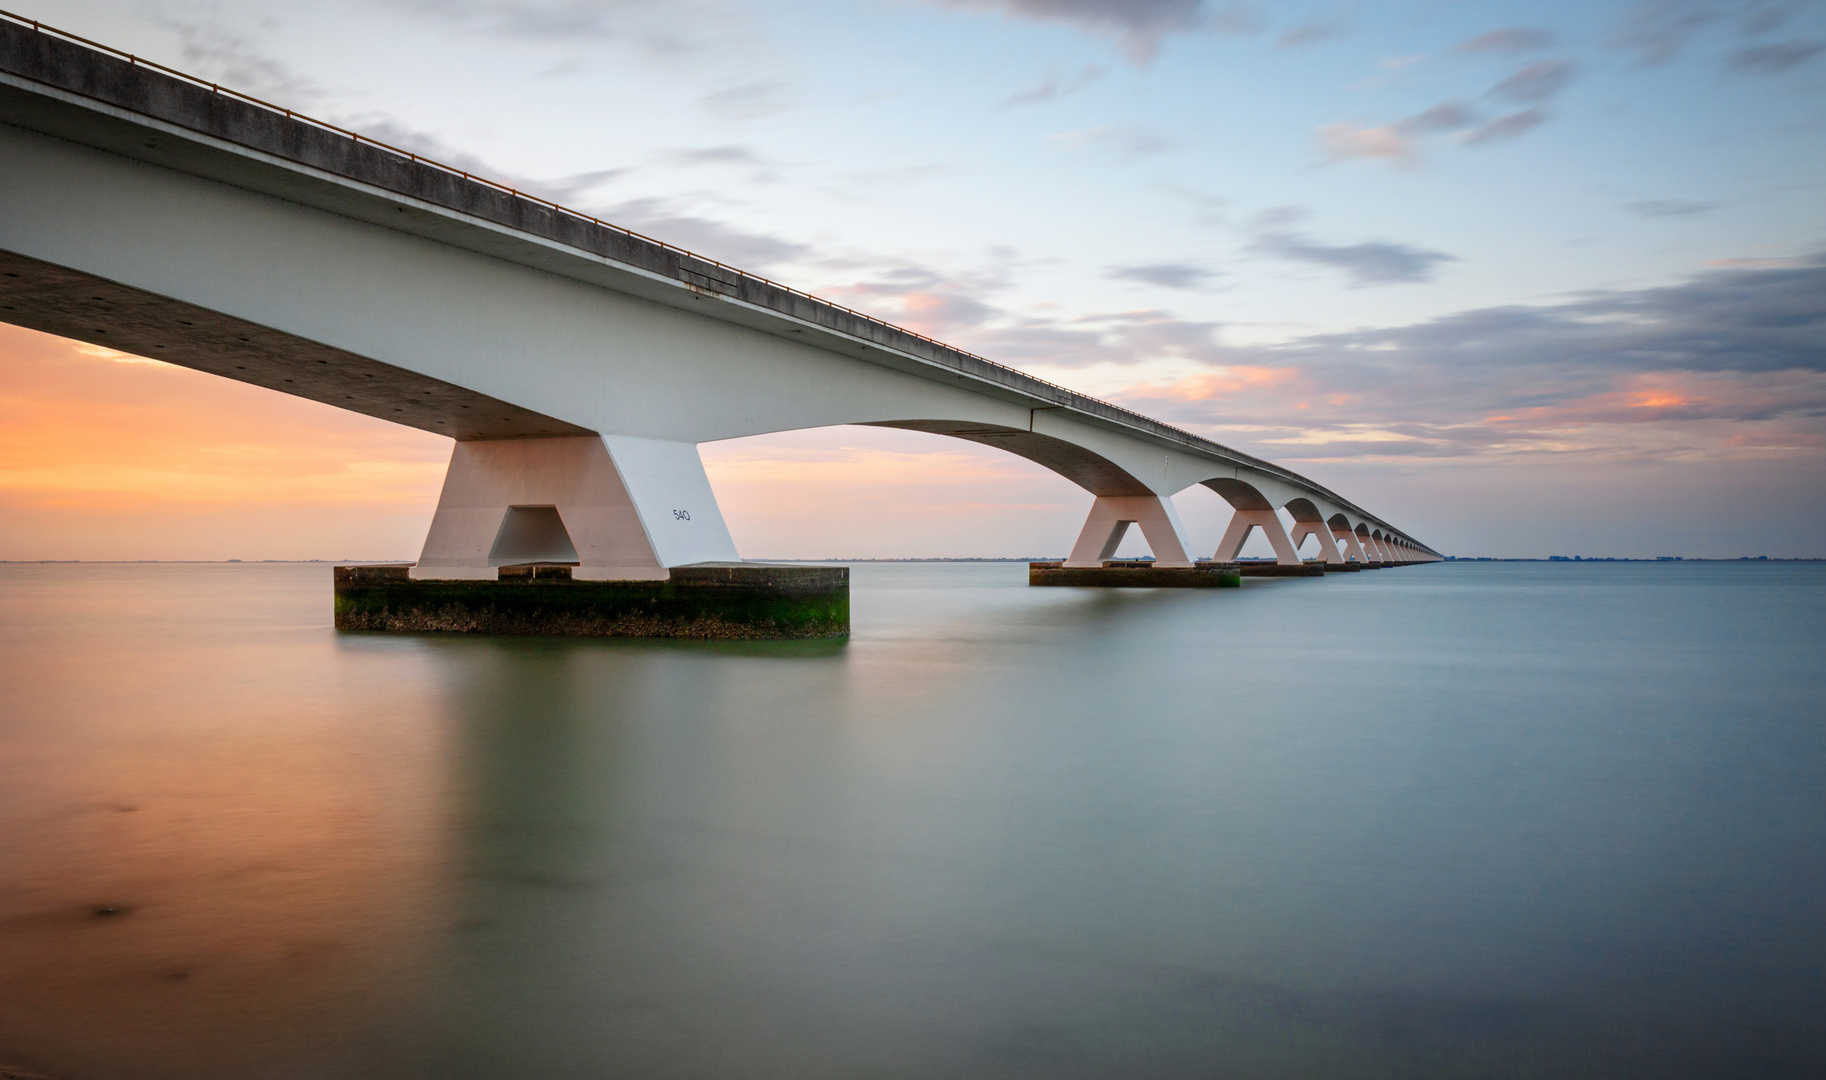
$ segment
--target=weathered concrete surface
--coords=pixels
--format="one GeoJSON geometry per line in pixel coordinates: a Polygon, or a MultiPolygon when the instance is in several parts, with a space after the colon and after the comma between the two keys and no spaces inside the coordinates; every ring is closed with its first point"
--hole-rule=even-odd
{"type": "Polygon", "coordinates": [[[1268,562],[1243,562],[1237,565],[1242,576],[1257,577],[1323,577],[1329,568],[1324,563],[1314,562],[1291,565],[1268,562]]]}
{"type": "Polygon", "coordinates": [[[795,639],[843,636],[849,633],[849,568],[759,564],[698,564],[671,568],[669,581],[573,581],[568,566],[503,567],[498,580],[414,580],[407,565],[336,567],[334,572],[335,624],[338,630],[712,639],[795,639]]]}
{"type": "Polygon", "coordinates": [[[1203,562],[1187,567],[1160,566],[1144,561],[1109,560],[1100,567],[1066,567],[1063,562],[1034,562],[1029,564],[1029,586],[1052,586],[1118,588],[1223,588],[1240,586],[1235,564],[1203,562]]]}

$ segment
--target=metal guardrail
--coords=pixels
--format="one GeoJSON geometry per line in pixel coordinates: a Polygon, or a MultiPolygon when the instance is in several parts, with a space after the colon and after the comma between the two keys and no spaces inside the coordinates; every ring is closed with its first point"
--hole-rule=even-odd
{"type": "Polygon", "coordinates": [[[1381,521],[1327,489],[1296,473],[1122,406],[1083,393],[935,339],[833,301],[738,268],[463,169],[264,100],[208,80],[0,8],[0,18],[125,60],[131,65],[143,67],[352,140],[411,161],[548,208],[553,211],[722,269],[728,273],[843,312],[865,322],[930,344],[956,354],[1142,422],[1145,427],[1172,433],[1194,448],[1203,443],[1314,488],[1370,519],[1381,521]]]}

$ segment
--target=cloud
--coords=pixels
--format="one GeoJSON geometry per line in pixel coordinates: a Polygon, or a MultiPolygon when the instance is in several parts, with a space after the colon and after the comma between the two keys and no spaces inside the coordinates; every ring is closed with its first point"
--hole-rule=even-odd
{"type": "Polygon", "coordinates": [[[765,158],[751,147],[739,145],[723,145],[717,146],[675,149],[664,153],[661,158],[666,164],[685,167],[726,165],[761,166],[768,164],[765,158]]]}
{"type": "Polygon", "coordinates": [[[1509,27],[1491,31],[1466,40],[1454,47],[1453,52],[1462,54],[1481,53],[1517,54],[1552,47],[1557,41],[1557,35],[1547,29],[1524,27],[1509,27]]]}
{"type": "Polygon", "coordinates": [[[1456,256],[1391,242],[1374,241],[1348,245],[1326,245],[1293,231],[1271,231],[1258,237],[1249,245],[1252,252],[1280,259],[1322,266],[1343,271],[1354,288],[1430,281],[1438,264],[1456,260],[1456,256]]]}
{"type": "Polygon", "coordinates": [[[1672,199],[1639,200],[1626,204],[1626,208],[1640,216],[1654,218],[1689,216],[1705,213],[1717,208],[1717,203],[1672,199]]]}
{"type": "Polygon", "coordinates": [[[1220,323],[1184,319],[1156,309],[1077,317],[1065,323],[1041,319],[1014,320],[982,330],[974,339],[984,352],[1006,363],[1064,369],[1097,366],[1131,366],[1154,361],[1170,361],[1205,368],[1223,365],[1227,351],[1217,340],[1220,323]]]}
{"type": "Polygon", "coordinates": [[[1447,101],[1397,123],[1394,128],[1404,135],[1424,135],[1459,130],[1474,122],[1475,114],[1461,102],[1447,101]]]}
{"type": "Polygon", "coordinates": [[[1541,103],[1557,95],[1570,81],[1575,71],[1575,64],[1563,59],[1551,59],[1528,64],[1490,89],[1487,96],[1525,105],[1541,103]]]}
{"type": "Polygon", "coordinates": [[[1254,5],[1246,2],[1234,2],[1226,5],[1210,14],[1209,24],[1215,33],[1233,36],[1245,36],[1259,33],[1266,27],[1266,21],[1254,5]]]}
{"type": "Polygon", "coordinates": [[[1462,101],[1446,101],[1394,123],[1370,126],[1349,122],[1322,125],[1317,132],[1322,151],[1329,160],[1380,159],[1411,168],[1420,164],[1420,140],[1429,135],[1456,133],[1461,144],[1476,146],[1518,138],[1547,120],[1549,115],[1540,105],[1558,94],[1571,81],[1576,69],[1572,62],[1562,59],[1550,59],[1527,64],[1488,90],[1484,96],[1532,107],[1481,121],[1480,112],[1462,101]]]}
{"type": "Polygon", "coordinates": [[[1194,371],[1176,380],[1143,382],[1112,396],[1125,404],[1281,460],[1350,460],[1371,457],[1510,457],[1525,455],[1687,460],[1725,455],[1820,455],[1826,451],[1826,253],[1781,266],[1730,267],[1702,272],[1675,284],[1647,289],[1594,291],[1545,305],[1478,308],[1415,324],[1303,337],[1280,345],[1228,348],[1213,344],[1200,355],[1216,369],[1278,373],[1273,379],[1225,381],[1194,371]]]}
{"type": "Polygon", "coordinates": [[[1369,127],[1350,122],[1322,125],[1317,132],[1318,141],[1326,157],[1331,160],[1382,159],[1400,162],[1413,162],[1415,150],[1413,140],[1396,125],[1385,125],[1369,127]]]}
{"type": "Polygon", "coordinates": [[[1322,41],[1342,35],[1344,28],[1342,24],[1334,22],[1309,22],[1288,29],[1278,36],[1275,42],[1276,49],[1305,48],[1310,47],[1322,41]]]}
{"type": "Polygon", "coordinates": [[[1769,32],[1779,27],[1800,7],[1809,0],[1775,0],[1773,2],[1749,5],[1750,10],[1744,14],[1741,23],[1741,28],[1746,35],[1757,35],[1769,32]]]}
{"type": "MultiPolygon", "coordinates": [[[[1204,0],[936,0],[948,6],[996,9],[1016,18],[1072,24],[1089,32],[1115,36],[1128,57],[1135,63],[1145,64],[1157,54],[1166,36],[1189,33],[1206,24],[1210,16],[1204,9],[1204,0]]],[[[1218,13],[1218,18],[1236,19],[1237,4],[1218,13]]]]}
{"type": "Polygon", "coordinates": [[[1476,146],[1505,141],[1520,137],[1546,121],[1548,114],[1541,108],[1535,107],[1495,118],[1465,135],[1462,141],[1467,145],[1476,146]]]}
{"type": "Polygon", "coordinates": [[[729,13],[698,10],[686,13],[638,0],[390,0],[392,6],[434,21],[439,27],[454,27],[495,38],[510,38],[544,43],[571,44],[581,41],[628,40],[646,51],[666,56],[694,52],[709,46],[709,29],[728,24],[729,13]]]}
{"type": "Polygon", "coordinates": [[[1516,138],[1544,122],[1549,115],[1539,107],[1499,116],[1481,123],[1478,111],[1460,101],[1447,101],[1394,123],[1367,127],[1349,122],[1321,126],[1317,132],[1322,151],[1329,160],[1381,159],[1406,168],[1420,165],[1420,140],[1426,136],[1454,133],[1460,143],[1474,146],[1516,138]]]}
{"type": "Polygon", "coordinates": [[[222,85],[253,96],[291,107],[311,107],[326,96],[323,88],[308,76],[264,51],[254,40],[235,31],[220,17],[196,21],[162,15],[157,21],[177,37],[181,67],[194,75],[205,76],[222,85]]]}
{"type": "MultiPolygon", "coordinates": [[[[1734,20],[1740,33],[1753,36],[1768,32],[1780,26],[1806,0],[1644,0],[1626,11],[1607,40],[1609,47],[1634,54],[1639,65],[1654,66],[1667,63],[1679,55],[1689,40],[1715,24],[1734,20]]],[[[1775,46],[1777,62],[1783,54],[1780,46],[1775,46]]]]}
{"type": "Polygon", "coordinates": [[[1177,144],[1154,129],[1138,125],[1121,124],[1104,126],[1052,135],[1051,140],[1067,146],[1123,158],[1133,158],[1161,154],[1177,149],[1177,144]]]}
{"type": "Polygon", "coordinates": [[[1008,108],[1045,102],[1086,87],[1106,73],[1106,68],[1092,64],[1070,73],[1049,72],[1037,85],[1008,97],[1000,103],[1000,107],[1008,108]]]}
{"type": "Polygon", "coordinates": [[[723,119],[744,120],[758,119],[783,112],[790,107],[784,82],[776,79],[759,79],[741,83],[700,96],[696,102],[711,113],[723,119]]]}
{"type": "Polygon", "coordinates": [[[1728,62],[1729,68],[1734,71],[1768,75],[1783,72],[1812,60],[1826,50],[1826,43],[1796,39],[1770,45],[1747,48],[1733,53],[1728,62]]]}
{"type": "Polygon", "coordinates": [[[1522,367],[1572,373],[1670,371],[1711,372],[1826,371],[1826,256],[1813,256],[1792,266],[1708,270],[1677,284],[1644,289],[1591,291],[1555,305],[1477,309],[1405,327],[1348,332],[1305,339],[1293,352],[1320,350],[1387,357],[1390,365],[1469,371],[1522,367]]]}
{"type": "Polygon", "coordinates": [[[1156,185],[1156,190],[1183,202],[1195,211],[1194,224],[1200,227],[1212,227],[1222,223],[1226,200],[1184,185],[1169,182],[1156,185]]]}
{"type": "Polygon", "coordinates": [[[762,233],[745,230],[681,209],[672,201],[655,198],[640,198],[605,206],[593,211],[597,217],[628,229],[748,271],[764,274],[774,273],[780,265],[806,260],[814,251],[810,245],[762,233]]]}
{"type": "Polygon", "coordinates": [[[493,167],[490,163],[443,140],[440,136],[405,125],[384,116],[368,116],[345,122],[365,137],[532,195],[562,204],[608,185],[635,171],[633,166],[592,170],[558,177],[542,178],[523,176],[493,167]]]}
{"type": "Polygon", "coordinates": [[[1643,66],[1655,66],[1669,62],[1680,52],[1689,37],[1720,16],[1717,5],[1706,0],[1649,0],[1635,5],[1626,12],[1608,39],[1611,48],[1635,54],[1637,63],[1643,66]]]}
{"type": "Polygon", "coordinates": [[[1108,276],[1114,279],[1134,281],[1166,288],[1189,290],[1201,289],[1206,282],[1220,275],[1213,271],[1192,263],[1160,263],[1113,267],[1109,269],[1108,276]]]}

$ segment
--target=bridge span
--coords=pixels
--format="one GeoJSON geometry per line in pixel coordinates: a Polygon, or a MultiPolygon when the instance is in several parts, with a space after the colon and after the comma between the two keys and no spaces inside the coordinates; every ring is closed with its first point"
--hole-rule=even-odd
{"type": "Polygon", "coordinates": [[[415,578],[493,579],[502,565],[569,561],[580,580],[659,580],[679,566],[739,560],[696,450],[702,442],[826,425],[867,424],[929,432],[998,447],[1059,472],[1095,497],[1066,566],[1099,567],[1134,524],[1163,568],[1197,561],[1171,496],[1202,483],[1235,508],[1214,558],[1232,561],[1253,529],[1263,530],[1282,564],[1296,564],[1309,537],[1325,563],[1434,561],[1440,555],[1399,528],[1293,471],[850,310],[463,172],[56,31],[0,17],[0,321],[197,369],[450,436],[457,441],[415,578]]]}

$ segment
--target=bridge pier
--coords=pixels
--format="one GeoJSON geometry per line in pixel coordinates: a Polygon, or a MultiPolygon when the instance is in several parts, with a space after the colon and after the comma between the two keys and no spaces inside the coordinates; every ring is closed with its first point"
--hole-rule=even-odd
{"type": "Polygon", "coordinates": [[[671,567],[708,562],[740,562],[693,443],[594,435],[578,437],[488,439],[457,442],[422,555],[409,574],[415,580],[497,580],[499,567],[541,563],[571,564],[574,580],[667,580],[671,567]]]}
{"type": "Polygon", "coordinates": [[[716,503],[695,444],[617,436],[530,437],[457,441],[421,558],[414,566],[336,568],[336,624],[340,630],[714,638],[788,638],[838,636],[848,633],[848,569],[754,564],[740,560],[716,503]]]}
{"type": "Polygon", "coordinates": [[[1322,521],[1297,520],[1291,536],[1291,543],[1296,553],[1309,535],[1318,539],[1320,559],[1329,568],[1343,564],[1345,560],[1337,549],[1330,531],[1322,521]]]}
{"type": "Polygon", "coordinates": [[[1342,542],[1347,557],[1353,559],[1360,564],[1368,563],[1368,557],[1357,541],[1357,535],[1348,528],[1339,528],[1333,525],[1332,534],[1334,541],[1342,542]]]}
{"type": "Polygon", "coordinates": [[[1223,537],[1220,541],[1214,559],[1219,562],[1236,562],[1241,549],[1254,529],[1261,528],[1277,555],[1277,564],[1287,566],[1297,566],[1303,563],[1276,512],[1271,509],[1236,509],[1223,537]]]}

